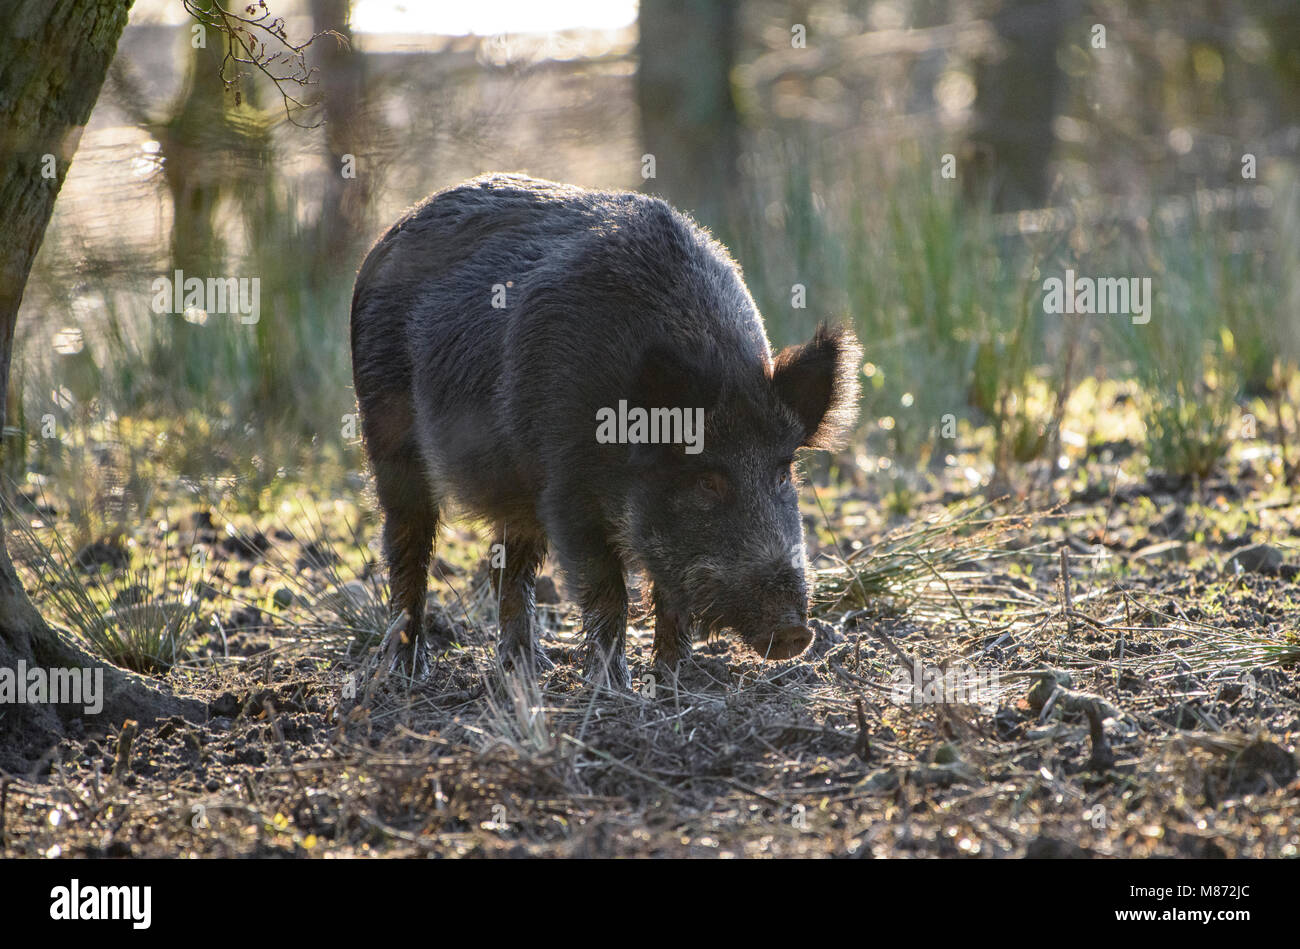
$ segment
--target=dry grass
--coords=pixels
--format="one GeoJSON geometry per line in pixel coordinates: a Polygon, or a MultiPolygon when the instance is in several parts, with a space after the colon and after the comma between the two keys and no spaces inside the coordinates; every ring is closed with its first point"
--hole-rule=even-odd
{"type": "MultiPolygon", "coordinates": [[[[579,637],[572,606],[543,607],[543,643],[557,667],[536,679],[501,671],[494,656],[495,604],[483,574],[444,569],[436,593],[457,645],[434,657],[428,678],[412,682],[391,663],[393,635],[369,541],[374,524],[317,512],[262,527],[270,543],[256,554],[212,529],[213,580],[230,587],[215,608],[224,638],[171,673],[178,687],[209,696],[212,720],[200,727],[177,721],[141,731],[119,780],[108,777],[120,755],[116,736],[75,735],[58,748],[43,777],[16,778],[11,787],[8,853],[267,855],[271,854],[802,855],[1295,855],[1300,841],[1294,749],[1300,729],[1295,637],[1300,607],[1293,576],[1229,573],[1211,551],[1186,564],[1133,556],[1150,545],[1146,521],[1162,519],[1161,505],[1115,504],[1067,505],[1037,517],[985,505],[929,506],[918,526],[849,530],[827,519],[825,554],[859,544],[837,567],[818,572],[818,641],[797,661],[765,664],[726,637],[698,645],[694,660],[671,680],[651,679],[650,634],[640,622],[629,633],[634,694],[594,691],[572,662],[579,637]],[[978,694],[933,700],[906,685],[911,676],[983,676],[978,694]],[[209,823],[193,827],[196,805],[209,823]],[[233,621],[252,607],[257,621],[233,621]]],[[[1268,503],[1275,535],[1300,525],[1300,509],[1268,503]]],[[[466,560],[462,536],[446,536],[441,555],[466,560]]]]}

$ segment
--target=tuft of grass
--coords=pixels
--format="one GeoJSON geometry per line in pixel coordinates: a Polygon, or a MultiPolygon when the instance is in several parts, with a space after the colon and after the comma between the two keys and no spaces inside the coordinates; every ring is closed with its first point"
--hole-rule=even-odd
{"type": "Polygon", "coordinates": [[[1129,593],[1133,604],[1149,615],[1163,621],[1148,627],[1167,633],[1171,639],[1189,638],[1190,645],[1168,648],[1162,655],[1146,660],[1147,666],[1153,669],[1173,667],[1168,675],[1173,676],[1189,667],[1201,674],[1213,672],[1219,674],[1260,666],[1276,665],[1283,666],[1300,662],[1300,634],[1295,630],[1272,628],[1267,630],[1221,626],[1189,618],[1186,611],[1175,599],[1163,598],[1179,615],[1163,610],[1151,598],[1129,593]]]}
{"type": "Polygon", "coordinates": [[[1013,553],[1007,539],[1029,524],[1027,516],[999,515],[991,512],[988,504],[978,504],[925,522],[896,529],[877,542],[854,551],[833,566],[815,571],[816,613],[822,615],[848,610],[862,609],[878,613],[892,613],[912,606],[922,599],[945,600],[954,603],[963,615],[961,591],[972,567],[1013,553]]]}
{"type": "MultiPolygon", "coordinates": [[[[91,651],[112,663],[144,674],[163,674],[186,659],[203,629],[200,612],[207,561],[205,552],[197,547],[187,550],[163,541],[161,561],[149,551],[141,551],[133,538],[109,537],[75,551],[51,523],[6,501],[7,516],[16,563],[42,614],[83,642],[91,651]],[[109,562],[100,562],[99,551],[109,562]]],[[[166,521],[157,528],[169,534],[166,521]]]]}
{"type": "Polygon", "coordinates": [[[1143,408],[1148,454],[1153,466],[1178,479],[1208,477],[1226,455],[1232,441],[1230,408],[1214,396],[1199,399],[1186,397],[1182,388],[1176,386],[1170,391],[1145,393],[1140,401],[1143,408]]]}
{"type": "Polygon", "coordinates": [[[550,717],[544,696],[536,677],[528,671],[504,670],[498,664],[495,688],[485,689],[485,702],[481,717],[472,729],[484,741],[486,750],[496,746],[504,746],[523,759],[542,759],[557,755],[561,746],[561,737],[550,717]]]}
{"type": "Polygon", "coordinates": [[[1287,339],[1294,316],[1286,312],[1275,268],[1277,251],[1267,235],[1234,228],[1234,220],[1224,212],[1212,217],[1213,195],[1198,193],[1189,201],[1170,205],[1152,217],[1149,234],[1136,246],[1103,264],[1114,275],[1135,273],[1139,263],[1152,276],[1153,300],[1149,323],[1133,325],[1126,319],[1111,322],[1110,345],[1127,360],[1142,390],[1138,403],[1146,429],[1147,450],[1152,464],[1174,479],[1205,478],[1224,460],[1231,443],[1237,404],[1275,388],[1294,344],[1287,339]]]}

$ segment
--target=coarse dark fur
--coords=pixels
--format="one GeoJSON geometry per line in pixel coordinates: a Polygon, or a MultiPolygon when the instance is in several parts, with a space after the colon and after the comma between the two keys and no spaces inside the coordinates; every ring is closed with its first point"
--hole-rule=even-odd
{"type": "Polygon", "coordinates": [[[770,659],[794,656],[810,642],[802,529],[791,462],[798,447],[831,448],[856,418],[860,348],[847,330],[820,328],[808,343],[772,355],[757,308],[728,252],[690,219],[658,199],[637,193],[594,191],[520,176],[490,174],[438,193],[405,214],[372,248],[358,273],[350,316],[355,387],[380,505],[395,609],[407,612],[409,630],[422,634],[427,572],[438,520],[452,504],[495,525],[505,564],[492,572],[500,605],[500,654],[508,661],[548,662],[536,645],[534,579],[548,549],[555,553],[582,611],[588,669],[626,687],[627,569],[643,568],[653,586],[656,661],[673,667],[689,650],[693,631],[729,628],[770,659]],[[705,409],[703,451],[689,455],[681,444],[601,444],[596,437],[598,410],[616,407],[621,399],[633,406],[705,409]]]}

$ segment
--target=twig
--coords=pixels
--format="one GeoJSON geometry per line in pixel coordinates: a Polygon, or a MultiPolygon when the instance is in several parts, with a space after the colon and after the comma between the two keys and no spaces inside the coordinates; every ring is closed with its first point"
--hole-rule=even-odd
{"type": "Polygon", "coordinates": [[[122,781],[129,768],[131,746],[138,729],[138,722],[132,719],[127,719],[123,724],[119,732],[116,757],[112,777],[113,781],[122,781]]]}
{"type": "Polygon", "coordinates": [[[1073,639],[1073,626],[1071,620],[1072,608],[1071,601],[1070,578],[1068,564],[1067,546],[1061,546],[1060,551],[1060,566],[1062,582],[1065,620],[1067,637],[1073,639]]]}
{"type": "Polygon", "coordinates": [[[343,45],[347,38],[332,29],[313,34],[304,43],[296,44],[288,40],[285,18],[272,15],[264,0],[248,4],[245,15],[228,10],[215,0],[181,0],[185,10],[200,24],[228,37],[218,74],[224,86],[234,93],[236,106],[242,103],[241,83],[246,75],[239,66],[251,66],[268,78],[281,96],[287,120],[301,128],[318,128],[323,122],[305,125],[297,121],[294,111],[306,111],[319,102],[304,103],[288,93],[285,88],[291,84],[304,88],[316,84],[316,68],[307,66],[306,51],[320,36],[330,36],[343,45]],[[254,15],[258,9],[264,12],[254,15]]]}
{"type": "Polygon", "coordinates": [[[581,749],[634,776],[651,784],[676,798],[686,800],[685,795],[666,784],[615,758],[602,750],[593,747],[571,735],[565,734],[563,738],[581,749]]]}
{"type": "Polygon", "coordinates": [[[1105,736],[1100,709],[1096,701],[1090,701],[1085,704],[1084,709],[1088,719],[1092,746],[1090,757],[1087,762],[1087,766],[1098,772],[1103,772],[1110,769],[1114,764],[1116,759],[1105,736]]]}
{"type": "Polygon", "coordinates": [[[860,759],[865,762],[871,758],[871,749],[862,697],[857,697],[855,701],[856,706],[858,733],[858,743],[854,751],[860,759]]]}

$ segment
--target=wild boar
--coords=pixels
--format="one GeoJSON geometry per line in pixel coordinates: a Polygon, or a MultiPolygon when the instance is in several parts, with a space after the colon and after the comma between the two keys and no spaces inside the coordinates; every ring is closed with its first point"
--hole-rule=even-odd
{"type": "Polygon", "coordinates": [[[671,668],[690,653],[693,635],[729,628],[763,657],[787,660],[810,644],[806,563],[793,460],[799,448],[833,448],[856,419],[861,348],[848,329],[820,326],[809,341],[773,355],[757,308],[729,252],[686,215],[643,193],[592,190],[516,175],[486,175],[437,193],[406,213],[373,245],[357,275],[351,311],[353,370],[365,444],[384,518],[383,540],[395,611],[405,611],[411,659],[419,653],[429,563],[439,518],[456,508],[493,525],[505,561],[491,571],[499,607],[499,655],[509,663],[551,664],[537,645],[534,582],[548,549],[554,553],[582,615],[584,663],[590,675],[615,687],[630,687],[625,651],[629,568],[643,571],[655,616],[654,661],[671,668]]]}

